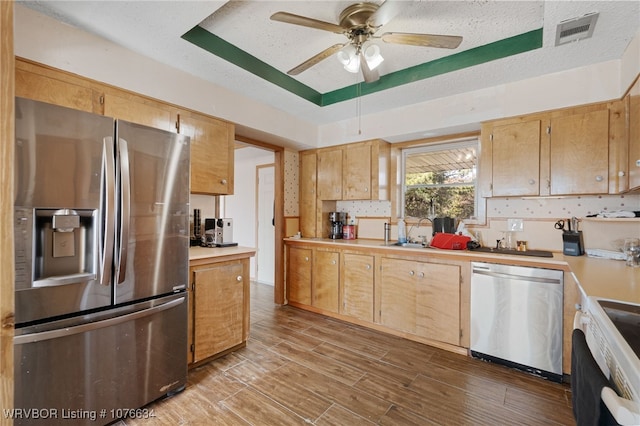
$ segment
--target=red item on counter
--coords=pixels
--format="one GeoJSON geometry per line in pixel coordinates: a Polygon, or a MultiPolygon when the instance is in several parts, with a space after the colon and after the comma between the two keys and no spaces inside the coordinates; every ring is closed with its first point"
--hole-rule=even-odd
{"type": "Polygon", "coordinates": [[[463,250],[467,248],[467,243],[472,239],[466,236],[448,233],[436,233],[433,237],[430,244],[431,247],[453,250],[463,250]]]}

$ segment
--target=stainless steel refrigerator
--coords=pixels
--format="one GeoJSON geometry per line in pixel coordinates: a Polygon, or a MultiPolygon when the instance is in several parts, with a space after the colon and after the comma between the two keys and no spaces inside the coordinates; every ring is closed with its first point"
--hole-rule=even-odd
{"type": "Polygon", "coordinates": [[[189,227],[189,138],[184,136],[106,117],[16,97],[15,180],[15,320],[15,410],[11,413],[15,424],[106,424],[131,414],[152,416],[158,413],[128,411],[185,388],[187,372],[187,302],[189,227]]]}

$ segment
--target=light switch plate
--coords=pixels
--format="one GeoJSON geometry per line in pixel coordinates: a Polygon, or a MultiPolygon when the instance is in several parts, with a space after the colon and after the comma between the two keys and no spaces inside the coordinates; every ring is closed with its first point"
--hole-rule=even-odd
{"type": "Polygon", "coordinates": [[[523,219],[513,219],[511,218],[507,220],[507,227],[508,231],[512,231],[521,232],[523,231],[523,219]]]}

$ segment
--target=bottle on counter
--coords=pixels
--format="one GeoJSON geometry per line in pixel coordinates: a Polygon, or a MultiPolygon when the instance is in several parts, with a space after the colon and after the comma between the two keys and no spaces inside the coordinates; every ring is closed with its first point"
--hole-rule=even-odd
{"type": "Polygon", "coordinates": [[[405,222],[403,218],[399,218],[397,225],[398,229],[398,243],[402,244],[407,243],[406,226],[405,222]]]}

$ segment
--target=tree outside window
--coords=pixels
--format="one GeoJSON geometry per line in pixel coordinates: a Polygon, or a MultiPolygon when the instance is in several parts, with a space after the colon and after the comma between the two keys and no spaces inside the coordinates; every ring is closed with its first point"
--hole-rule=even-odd
{"type": "Polygon", "coordinates": [[[462,219],[474,217],[476,210],[476,169],[478,140],[474,139],[460,142],[454,142],[408,149],[403,152],[404,178],[404,217],[412,218],[452,217],[462,219]]]}

